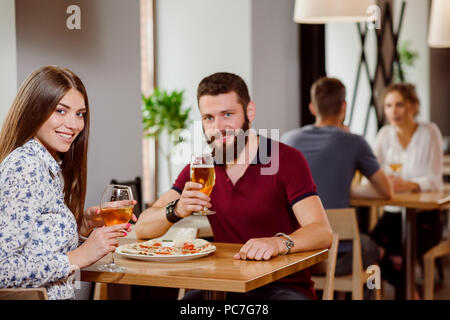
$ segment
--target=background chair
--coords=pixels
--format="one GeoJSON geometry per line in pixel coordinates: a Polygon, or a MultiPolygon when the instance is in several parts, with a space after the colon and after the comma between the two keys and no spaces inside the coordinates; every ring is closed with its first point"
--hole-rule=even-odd
{"type": "Polygon", "coordinates": [[[321,270],[325,269],[325,278],[321,277],[321,278],[313,276],[312,279],[316,284],[316,282],[321,282],[321,289],[323,289],[322,300],[333,300],[334,296],[334,287],[335,271],[337,256],[339,240],[339,236],[337,233],[333,233],[333,237],[332,244],[330,248],[328,253],[328,257],[326,261],[321,263],[313,268],[316,270],[320,269],[321,270]]]}
{"type": "Polygon", "coordinates": [[[45,288],[10,288],[6,289],[0,289],[0,300],[48,300],[47,292],[45,288]]]}
{"type": "MultiPolygon", "coordinates": [[[[363,300],[364,286],[370,275],[363,268],[360,238],[358,224],[354,208],[346,208],[344,209],[330,209],[326,210],[327,216],[333,231],[339,235],[339,240],[352,240],[353,245],[352,274],[348,275],[334,277],[334,291],[352,292],[352,299],[357,300],[363,300]]],[[[325,289],[326,276],[313,276],[312,278],[315,283],[317,289],[325,289]]],[[[380,290],[376,290],[376,297],[377,301],[381,297],[380,290]]]]}
{"type": "Polygon", "coordinates": [[[450,228],[450,217],[448,217],[448,228],[446,234],[447,234],[447,238],[437,245],[428,250],[423,256],[424,272],[424,300],[434,300],[434,282],[435,260],[438,258],[450,254],[450,234],[449,236],[450,228]]]}
{"type": "Polygon", "coordinates": [[[144,207],[143,205],[142,196],[142,184],[141,179],[138,175],[134,180],[126,181],[119,181],[115,179],[112,179],[110,183],[112,184],[116,184],[130,186],[135,197],[135,199],[138,203],[137,204],[134,208],[134,212],[133,212],[138,218],[144,207]]]}

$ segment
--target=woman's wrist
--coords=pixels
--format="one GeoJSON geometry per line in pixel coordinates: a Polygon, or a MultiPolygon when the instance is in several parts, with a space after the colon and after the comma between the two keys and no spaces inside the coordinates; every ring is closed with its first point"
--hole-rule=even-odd
{"type": "Polygon", "coordinates": [[[85,240],[86,242],[88,238],[87,236],[83,236],[83,235],[79,233],[78,236],[78,240],[79,244],[81,244],[85,242],[85,240]]]}
{"type": "MultiPolygon", "coordinates": [[[[92,229],[88,224],[85,217],[85,213],[84,212],[83,217],[80,226],[78,234],[83,237],[83,238],[87,238],[92,231],[92,229]]],[[[83,239],[85,240],[87,239],[83,239]]]]}
{"type": "Polygon", "coordinates": [[[79,268],[83,268],[91,264],[86,260],[86,256],[84,253],[84,248],[85,247],[81,246],[76,249],[72,251],[69,251],[67,254],[69,260],[69,264],[78,266],[79,268]]]}

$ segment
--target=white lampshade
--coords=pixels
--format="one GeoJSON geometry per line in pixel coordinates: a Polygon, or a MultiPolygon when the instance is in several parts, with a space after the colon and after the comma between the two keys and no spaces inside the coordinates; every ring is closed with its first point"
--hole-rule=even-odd
{"type": "Polygon", "coordinates": [[[430,47],[443,48],[450,47],[450,0],[433,0],[432,2],[430,20],[429,28],[428,43],[430,47]]]}
{"type": "Polygon", "coordinates": [[[317,24],[335,22],[360,22],[367,21],[370,16],[367,12],[369,6],[375,4],[375,0],[296,0],[294,11],[294,21],[298,23],[317,24]]]}

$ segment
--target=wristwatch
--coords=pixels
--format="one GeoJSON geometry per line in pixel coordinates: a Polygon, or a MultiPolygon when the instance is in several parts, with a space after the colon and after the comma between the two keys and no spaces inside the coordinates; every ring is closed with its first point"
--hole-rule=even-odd
{"type": "Polygon", "coordinates": [[[287,249],[287,253],[286,251],[285,255],[290,253],[292,246],[293,248],[295,244],[291,237],[285,234],[280,232],[275,235],[275,237],[281,236],[285,238],[286,239],[284,243],[285,243],[287,249]]]}
{"type": "Polygon", "coordinates": [[[175,223],[181,220],[182,218],[177,216],[175,213],[175,207],[179,200],[180,199],[178,199],[168,203],[165,208],[166,208],[166,217],[169,222],[174,223],[175,223]]]}

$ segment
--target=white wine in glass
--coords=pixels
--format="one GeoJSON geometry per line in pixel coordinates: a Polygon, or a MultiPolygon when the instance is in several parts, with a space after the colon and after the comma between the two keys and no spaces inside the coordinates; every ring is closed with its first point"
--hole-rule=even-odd
{"type": "MultiPolygon", "coordinates": [[[[102,195],[100,206],[100,215],[106,226],[128,223],[132,216],[134,205],[131,204],[134,199],[131,187],[122,185],[107,185],[102,195]]],[[[99,269],[103,271],[118,272],[126,271],[124,267],[117,266],[114,261],[114,253],[111,253],[111,263],[100,266],[99,269]]]]}
{"type": "Polygon", "coordinates": [[[399,174],[400,174],[400,172],[402,168],[403,164],[401,163],[390,163],[389,166],[394,173],[399,174]]]}
{"type": "Polygon", "coordinates": [[[406,161],[406,154],[402,147],[396,146],[392,146],[387,150],[386,160],[390,168],[396,176],[400,176],[401,174],[402,169],[406,161]]]}

